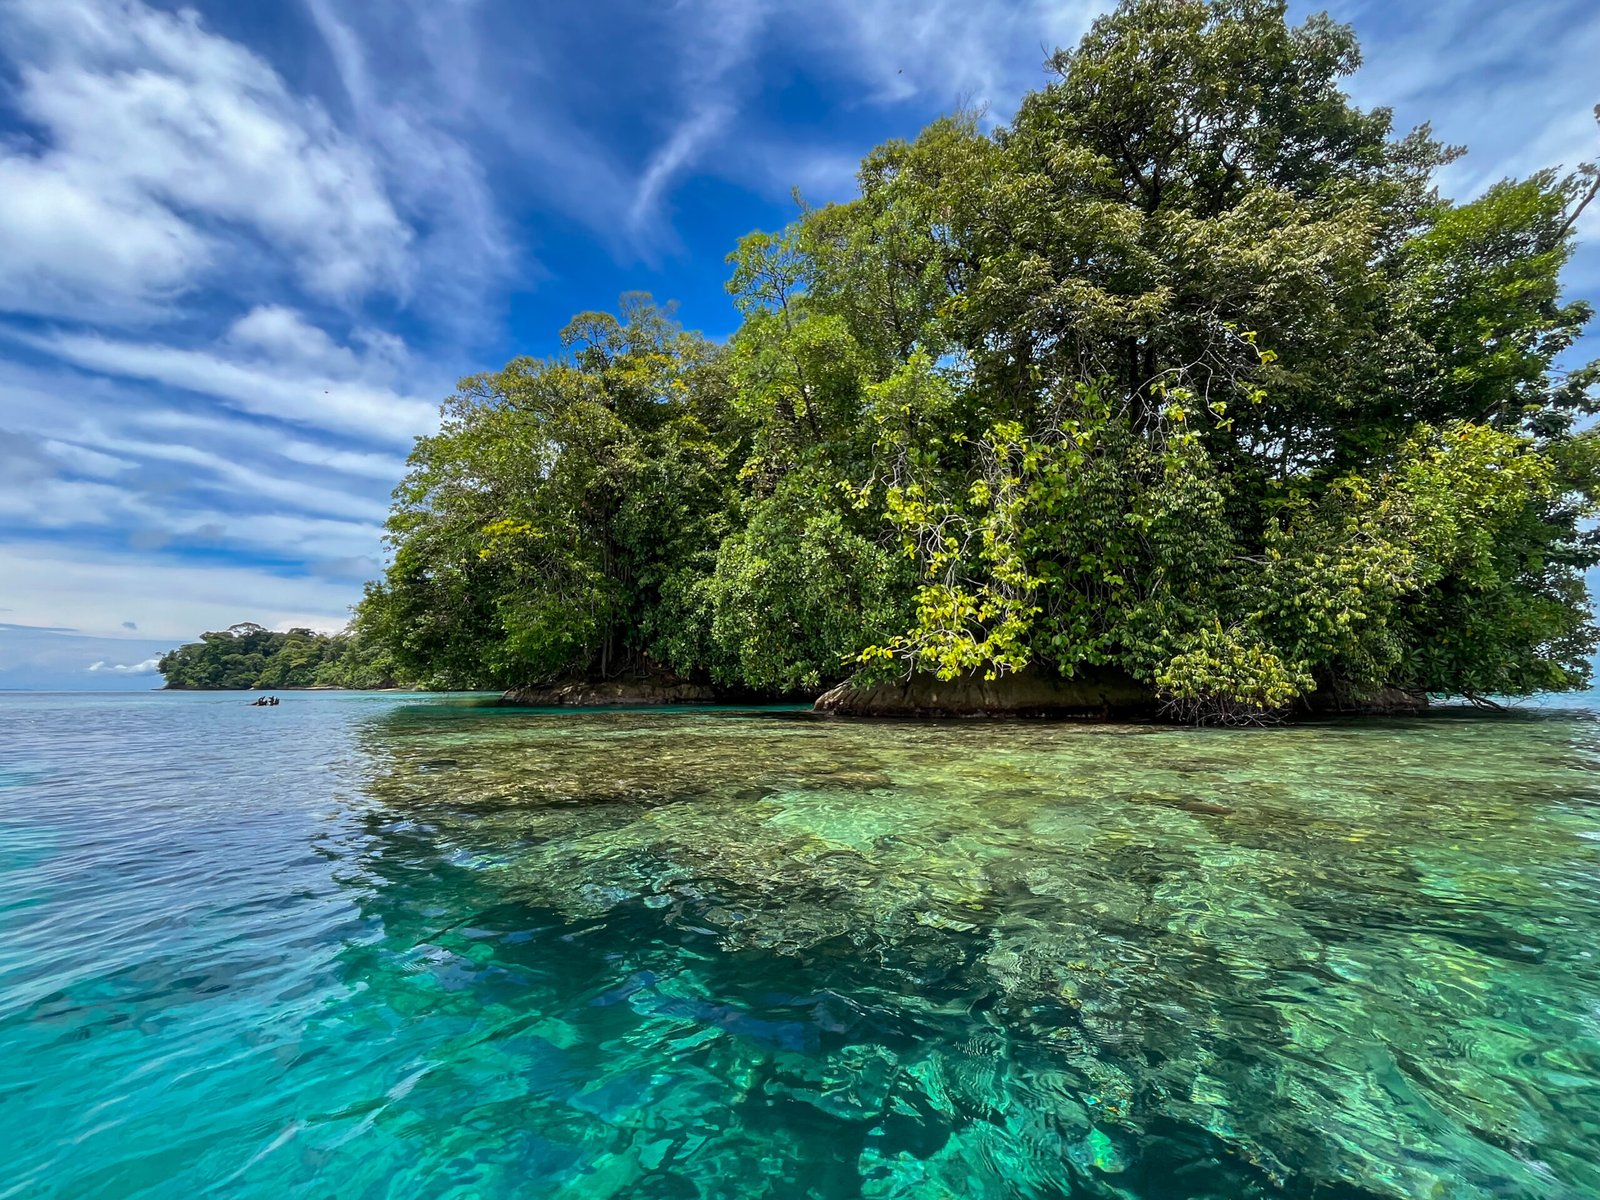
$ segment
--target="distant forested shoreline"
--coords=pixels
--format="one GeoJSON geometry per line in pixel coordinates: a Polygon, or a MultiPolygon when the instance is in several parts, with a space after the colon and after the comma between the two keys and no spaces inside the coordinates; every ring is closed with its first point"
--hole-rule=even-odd
{"type": "Polygon", "coordinates": [[[316,688],[374,689],[402,686],[383,650],[361,642],[351,631],[327,634],[300,627],[277,633],[252,622],[242,622],[222,631],[205,632],[198,642],[186,644],[163,655],[157,662],[167,690],[282,690],[316,688]]]}

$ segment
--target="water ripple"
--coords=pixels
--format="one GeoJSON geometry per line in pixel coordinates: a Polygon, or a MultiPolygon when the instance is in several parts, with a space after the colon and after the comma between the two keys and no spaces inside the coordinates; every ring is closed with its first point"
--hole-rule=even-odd
{"type": "Polygon", "coordinates": [[[1583,712],[1223,733],[1017,725],[855,725],[729,714],[534,714],[408,697],[296,695],[268,715],[225,695],[0,697],[0,1118],[13,1160],[0,1197],[368,1196],[1212,1198],[1575,1200],[1600,1193],[1600,724],[1583,712]]]}

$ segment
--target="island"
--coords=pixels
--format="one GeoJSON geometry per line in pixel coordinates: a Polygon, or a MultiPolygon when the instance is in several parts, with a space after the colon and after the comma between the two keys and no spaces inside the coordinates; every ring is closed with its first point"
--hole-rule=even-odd
{"type": "Polygon", "coordinates": [[[832,712],[1137,711],[1198,723],[1254,722],[1307,711],[1410,710],[1432,696],[1484,698],[1586,687],[1597,640],[1583,572],[1597,561],[1596,365],[1569,360],[1591,306],[1562,296],[1561,273],[1600,178],[1592,164],[1501,181],[1463,204],[1440,195],[1440,171],[1464,152],[1353,103],[1339,85],[1360,61],[1352,31],[1319,16],[1291,28],[1280,5],[1228,6],[1127,3],[1050,61],[1056,76],[1003,123],[962,111],[865,156],[851,202],[801,207],[790,227],[747,235],[729,257],[738,328],[723,341],[685,330],[648,295],[624,295],[616,313],[581,313],[561,333],[564,352],[466,378],[444,404],[439,432],[418,439],[387,524],[393,559],[361,600],[351,637],[379,654],[392,676],[433,688],[494,688],[541,702],[707,702],[723,696],[822,696],[832,712]]]}
{"type": "Polygon", "coordinates": [[[224,630],[203,632],[199,641],[175,648],[157,660],[166,690],[193,690],[386,689],[399,685],[381,649],[362,641],[350,631],[328,634],[301,627],[278,633],[253,622],[239,622],[224,630]]]}

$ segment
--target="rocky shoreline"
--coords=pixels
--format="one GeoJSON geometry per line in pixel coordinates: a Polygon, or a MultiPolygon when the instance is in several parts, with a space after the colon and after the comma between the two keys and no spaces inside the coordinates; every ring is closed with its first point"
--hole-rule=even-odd
{"type": "MultiPolygon", "coordinates": [[[[1028,671],[989,680],[975,675],[948,681],[924,675],[872,684],[847,680],[814,697],[761,695],[664,674],[619,677],[607,680],[566,680],[506,690],[499,701],[505,706],[551,708],[609,708],[731,705],[810,704],[816,714],[844,718],[936,718],[1025,717],[1086,721],[1145,721],[1162,719],[1163,705],[1150,688],[1120,671],[1102,668],[1070,679],[1028,671]]],[[[1369,691],[1329,687],[1307,696],[1291,716],[1413,716],[1430,708],[1427,696],[1389,687],[1369,691]]]]}
{"type": "Polygon", "coordinates": [[[664,677],[624,677],[618,679],[594,681],[577,680],[538,685],[508,690],[501,697],[502,704],[521,707],[645,707],[683,705],[710,705],[723,702],[723,694],[711,685],[664,677]]]}
{"type": "Polygon", "coordinates": [[[841,717],[935,717],[1026,716],[1107,720],[1148,719],[1159,714],[1159,701],[1149,689],[1119,671],[1099,671],[1068,679],[1029,672],[989,680],[977,675],[946,681],[925,674],[879,684],[858,685],[847,680],[817,698],[815,711],[841,717]]]}

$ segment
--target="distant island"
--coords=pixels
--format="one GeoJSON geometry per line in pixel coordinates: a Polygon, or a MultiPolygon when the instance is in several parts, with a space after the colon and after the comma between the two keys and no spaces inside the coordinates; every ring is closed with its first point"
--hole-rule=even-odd
{"type": "MultiPolygon", "coordinates": [[[[563,330],[564,353],[463,379],[436,434],[418,439],[388,522],[393,563],[367,590],[352,630],[388,672],[431,687],[500,687],[533,701],[823,693],[837,712],[1155,710],[1184,722],[1254,722],[1302,710],[1406,707],[1432,695],[1481,698],[1583,688],[1598,638],[1582,573],[1599,559],[1600,440],[1583,425],[1599,408],[1600,365],[1565,362],[1593,313],[1560,288],[1579,216],[1600,190],[1593,164],[1500,181],[1466,204],[1439,196],[1438,172],[1464,152],[1353,104],[1339,84],[1360,62],[1353,31],[1319,14],[1291,28],[1281,5],[1128,0],[1050,62],[1057,76],[1000,126],[960,113],[865,157],[855,201],[802,209],[787,230],[747,235],[729,258],[740,327],[723,343],[686,331],[645,295],[624,296],[618,314],[582,313],[563,330]]],[[[286,648],[223,675],[271,681],[286,648]]]]}
{"type": "Polygon", "coordinates": [[[242,690],[326,688],[372,689],[394,687],[399,683],[382,649],[364,643],[350,631],[329,635],[301,627],[278,633],[251,622],[241,622],[221,631],[202,633],[200,641],[181,646],[162,656],[157,664],[167,690],[242,690]]]}

